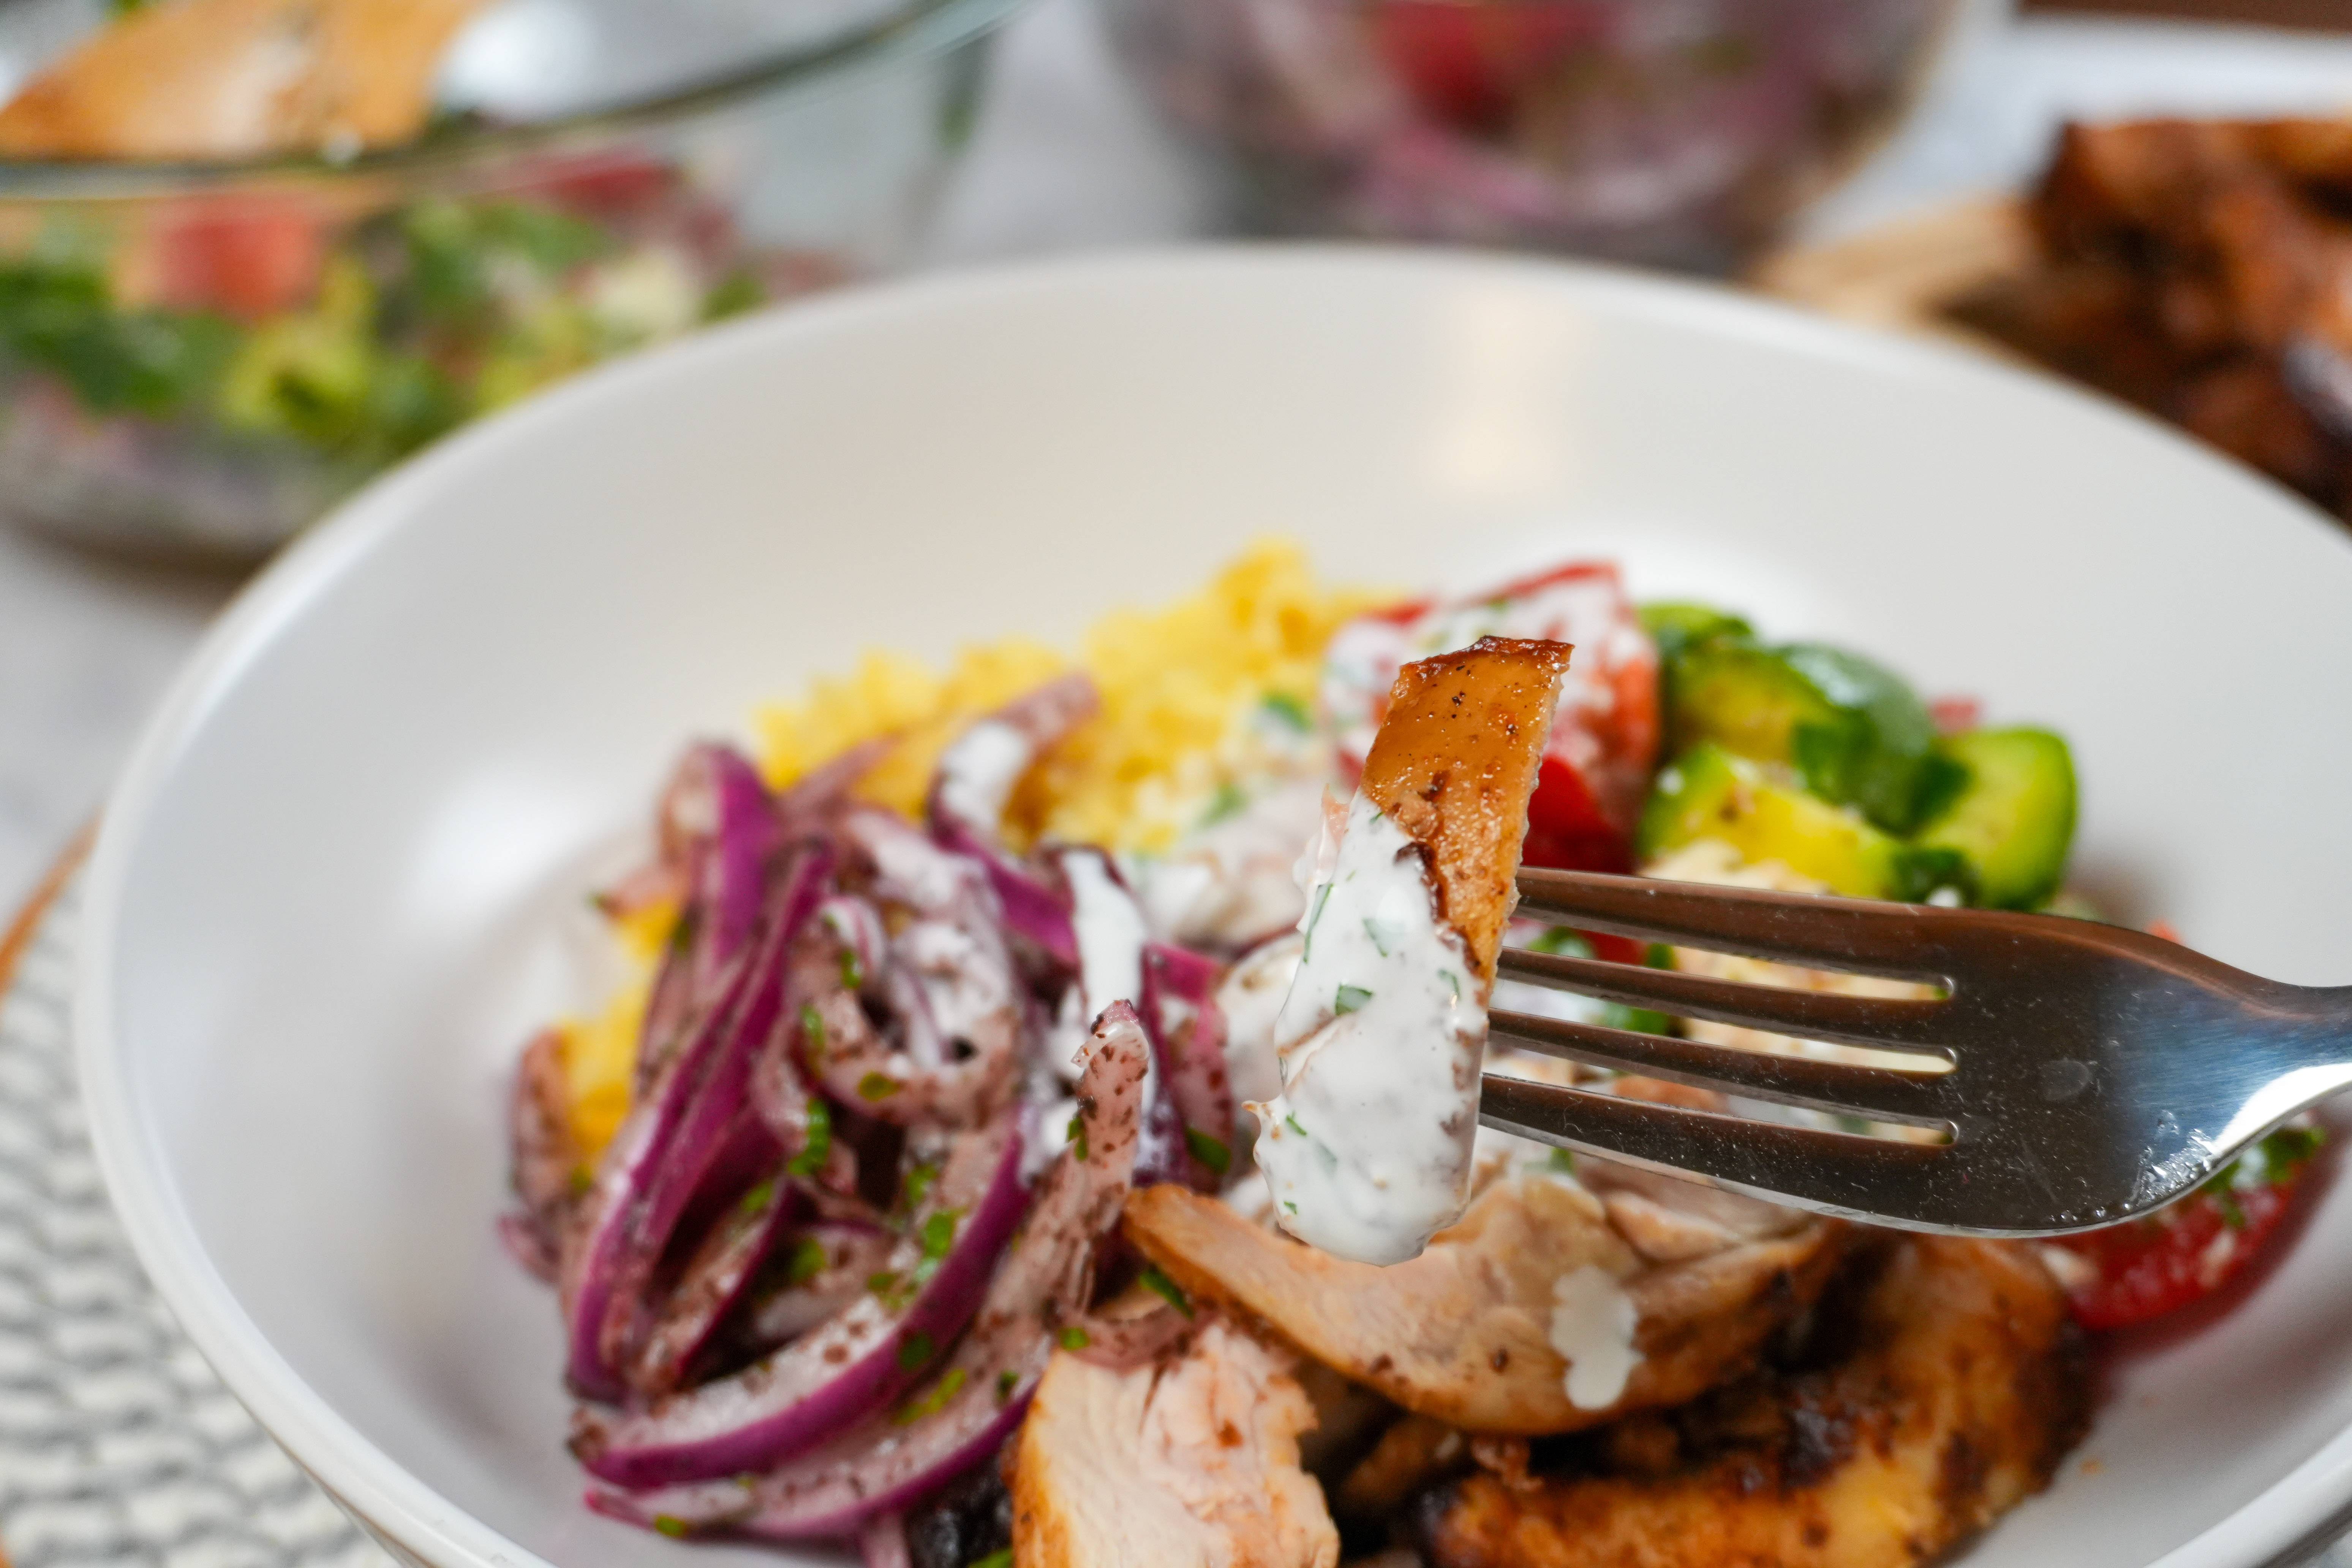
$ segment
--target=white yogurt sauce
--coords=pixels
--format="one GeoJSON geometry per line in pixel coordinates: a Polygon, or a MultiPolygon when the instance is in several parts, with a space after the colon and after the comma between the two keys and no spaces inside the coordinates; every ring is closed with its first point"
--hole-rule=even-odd
{"type": "Polygon", "coordinates": [[[1458,933],[1441,923],[1420,847],[1360,794],[1350,805],[1344,837],[1309,898],[1300,963],[1276,1025],[1283,1092],[1255,1110],[1264,1128],[1255,1150],[1284,1230],[1333,1255],[1385,1266],[1418,1256],[1432,1235],[1457,1217],[1470,1194],[1480,1055],[1487,1025],[1478,981],[1458,933]]]}
{"type": "Polygon", "coordinates": [[[993,719],[978,721],[966,730],[946,752],[940,765],[940,803],[951,815],[974,826],[992,832],[998,827],[1013,790],[1034,756],[1035,747],[1029,738],[1010,724],[993,719]]]}
{"type": "MultiPolygon", "coordinates": [[[[1116,877],[1107,858],[1098,850],[1072,847],[1058,857],[1072,899],[1072,923],[1079,957],[1081,1002],[1077,1013],[1084,1036],[1090,1038],[1095,1019],[1113,1003],[1123,1000],[1142,1006],[1144,949],[1150,935],[1145,917],[1137,901],[1116,877]]],[[[1067,1081],[1075,1083],[1082,1068],[1075,1059],[1060,1065],[1067,1081]]]]}
{"type": "Polygon", "coordinates": [[[1295,931],[1256,946],[1236,962],[1221,984],[1215,998],[1225,1026],[1228,1076],[1235,1095],[1244,1101],[1270,1100],[1280,1093],[1282,1085],[1277,1061],[1276,1029],[1278,1018],[1297,971],[1303,937],[1295,931]]]}
{"type": "Polygon", "coordinates": [[[1638,1308],[1614,1278],[1600,1267],[1587,1263],[1556,1279],[1549,1337],[1551,1346],[1570,1363],[1563,1378],[1564,1392],[1572,1405],[1584,1410],[1604,1409],[1618,1401],[1634,1367],[1644,1358],[1633,1345],[1639,1323],[1638,1308]]]}
{"type": "Polygon", "coordinates": [[[1240,946],[1295,926],[1303,912],[1304,889],[1292,875],[1299,844],[1316,830],[1322,806],[1323,784],[1319,779],[1286,781],[1249,799],[1234,813],[1189,834],[1165,857],[1138,858],[1127,869],[1156,931],[1174,942],[1192,946],[1240,946]]]}

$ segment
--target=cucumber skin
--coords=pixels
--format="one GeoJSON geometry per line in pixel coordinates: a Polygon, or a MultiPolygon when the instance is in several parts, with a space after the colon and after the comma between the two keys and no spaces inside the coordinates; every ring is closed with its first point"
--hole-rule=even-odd
{"type": "Polygon", "coordinates": [[[1742,617],[1710,605],[1690,602],[1661,602],[1640,605],[1638,614],[1643,627],[1654,642],[1662,666],[1671,666],[1695,647],[1720,638],[1752,640],[1754,628],[1742,617]]]}
{"type": "Polygon", "coordinates": [[[1927,708],[1898,677],[1860,656],[1816,643],[1769,648],[1728,633],[1686,647],[1667,664],[1671,731],[1678,747],[1713,741],[1745,757],[1793,767],[1814,795],[1859,807],[1876,826],[1899,835],[1915,826],[1923,802],[1936,792],[1935,730],[1927,708]]]}
{"type": "Polygon", "coordinates": [[[1936,725],[1926,705],[1902,679],[1872,660],[1842,649],[1816,644],[1792,644],[1779,649],[1780,658],[1820,692],[1834,716],[1825,726],[1801,728],[1791,736],[1792,760],[1814,794],[1856,805],[1879,827],[1901,836],[1917,826],[1923,802],[1937,790],[1936,725]]]}
{"type": "Polygon", "coordinates": [[[2063,881],[2077,816],[2078,787],[2069,749],[2063,738],[2039,728],[1971,731],[1939,742],[1937,753],[1966,773],[1966,781],[1951,799],[1914,837],[1923,848],[1957,851],[1971,868],[1976,902],[1983,907],[2030,910],[2045,905],[2063,881]]]}

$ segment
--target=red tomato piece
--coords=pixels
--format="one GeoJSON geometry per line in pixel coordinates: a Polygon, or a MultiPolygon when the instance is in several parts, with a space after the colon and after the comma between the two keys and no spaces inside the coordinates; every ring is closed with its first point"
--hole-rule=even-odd
{"type": "Polygon", "coordinates": [[[217,311],[250,321],[297,308],[307,301],[316,288],[326,248],[326,226],[308,210],[286,202],[214,200],[159,218],[151,235],[158,302],[173,309],[217,311]]]}
{"type": "Polygon", "coordinates": [[[1326,653],[1320,695],[1346,770],[1360,769],[1402,663],[1467,646],[1484,635],[1558,639],[1575,645],[1530,807],[1525,864],[1621,872],[1633,869],[1631,837],[1644,802],[1660,741],[1657,656],[1612,563],[1575,562],[1456,602],[1419,602],[1362,616],[1340,627],[1326,653]]]}
{"type": "Polygon", "coordinates": [[[2273,1133],[2198,1192],[2152,1216],[2046,1243],[2071,1255],[2081,1267],[2058,1267],[2078,1321],[2093,1330],[2118,1329],[2142,1323],[2186,1307],[2222,1288],[2252,1264],[2290,1211],[2295,1192],[2323,1136],[2315,1128],[2290,1126],[2273,1133]]]}
{"type": "Polygon", "coordinates": [[[630,150],[602,150],[592,153],[555,155],[534,161],[512,177],[512,191],[546,199],[581,216],[614,220],[633,217],[654,208],[670,197],[679,180],[671,164],[630,150]]]}
{"type": "Polygon", "coordinates": [[[1505,124],[1518,96],[1572,48],[1601,31],[1595,9],[1570,0],[1387,0],[1371,7],[1370,25],[1375,47],[1421,110],[1456,129],[1475,132],[1495,132],[1505,124]]]}

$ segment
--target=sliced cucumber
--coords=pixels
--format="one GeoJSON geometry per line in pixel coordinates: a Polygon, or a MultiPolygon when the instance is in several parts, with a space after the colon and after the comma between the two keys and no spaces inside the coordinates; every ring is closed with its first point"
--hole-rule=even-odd
{"type": "Polygon", "coordinates": [[[1957,790],[1914,837],[1920,849],[1955,851],[1969,868],[1975,903],[1993,908],[2036,909],[2049,900],[2063,879],[2075,822],[2078,790],[2068,745],[2059,735],[2040,729],[2014,728],[1969,731],[1940,741],[1937,752],[1963,775],[1957,790]]]}
{"type": "Polygon", "coordinates": [[[1709,605],[1686,602],[1668,602],[1645,605],[1639,608],[1640,620],[1656,646],[1662,664],[1671,664],[1696,645],[1717,638],[1752,639],[1751,626],[1741,617],[1709,605]]]}
{"type": "Polygon", "coordinates": [[[1939,774],[1934,753],[1935,726],[1927,708],[1898,677],[1860,656],[1814,643],[1768,648],[1737,637],[1715,637],[1690,647],[1670,667],[1672,734],[1679,746],[1713,741],[1748,758],[1792,767],[1812,793],[1831,801],[1855,805],[1875,825],[1894,834],[1910,830],[1939,774]]]}
{"type": "Polygon", "coordinates": [[[1850,809],[1826,801],[1774,776],[1770,769],[1718,744],[1703,743],[1685,752],[1661,773],[1640,826],[1637,847],[1645,861],[1700,839],[1720,839],[1749,863],[1777,862],[1848,896],[1876,898],[1916,896],[1909,848],[1850,809]]]}

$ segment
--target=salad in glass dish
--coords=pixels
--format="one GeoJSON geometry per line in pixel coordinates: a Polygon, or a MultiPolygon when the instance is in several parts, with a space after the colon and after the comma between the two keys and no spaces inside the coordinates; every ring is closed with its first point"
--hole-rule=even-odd
{"type": "Polygon", "coordinates": [[[1805,203],[1857,164],[1908,107],[1932,59],[1970,8],[1966,0],[1705,0],[1664,5],[1634,0],[1109,0],[1108,16],[1119,52],[1172,122],[1229,163],[1249,217],[1269,230],[1558,248],[1633,261],[1724,271],[1759,251],[1805,203]]]}
{"type": "Polygon", "coordinates": [[[1997,1243],[1880,1232],[1475,1127],[1479,1068],[1711,1106],[1707,1093],[1485,1045],[1487,1003],[1785,1054],[1843,1049],[1591,1003],[1496,977],[1504,943],[1832,991],[1905,984],[1636,943],[1513,917],[1511,875],[1522,862],[1784,889],[2092,914],[2064,889],[2077,798],[2065,741],[1914,689],[1859,651],[1770,638],[1725,608],[1633,602],[1610,563],[1571,562],[1457,599],[1324,587],[1293,548],[1266,543],[1185,600],[1102,619],[1075,659],[1022,638],[966,650],[945,672],[884,652],[757,716],[757,744],[692,746],[658,804],[651,852],[593,900],[635,974],[602,1009],[532,1038],[513,1087],[511,1252],[556,1288],[589,1506],[664,1535],[856,1542],[870,1563],[1080,1568],[1107,1562],[1467,1565],[1716,1562],[1908,1565],[1956,1548],[2046,1483],[2090,1420],[2087,1339],[2225,1295],[2273,1242],[2315,1166],[2319,1131],[2293,1124],[2162,1215],[2054,1243],[1997,1243]]]}
{"type": "Polygon", "coordinates": [[[29,0],[0,13],[0,495],[12,520],[78,541],[152,552],[253,557],[281,542],[384,467],[461,425],[579,370],[752,307],[889,268],[908,255],[975,113],[988,37],[1016,0],[799,0],[761,6],[612,0],[191,0],[125,8],[100,27],[68,0],[29,0]]]}

